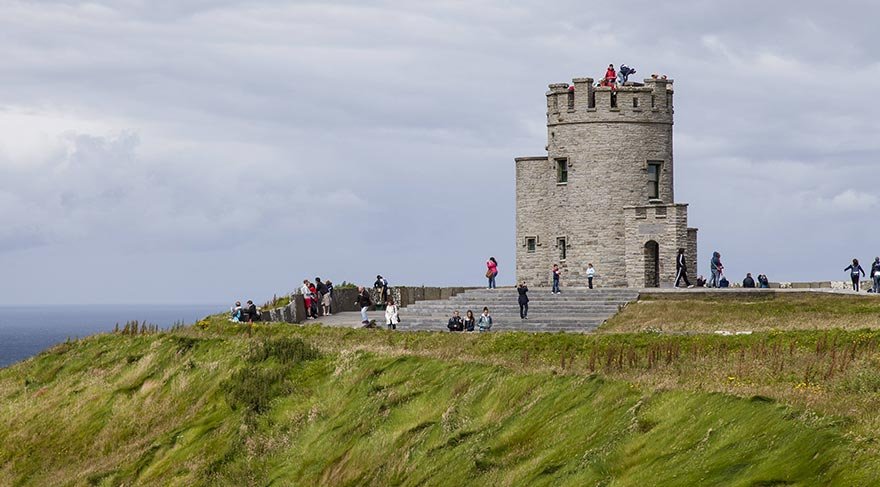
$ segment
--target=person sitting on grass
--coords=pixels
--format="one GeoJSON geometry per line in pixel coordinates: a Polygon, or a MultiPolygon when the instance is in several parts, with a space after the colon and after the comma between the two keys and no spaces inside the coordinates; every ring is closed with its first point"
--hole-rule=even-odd
{"type": "Polygon", "coordinates": [[[492,317],[490,316],[488,307],[484,307],[481,315],[478,322],[478,328],[480,332],[487,332],[491,330],[492,324],[492,317]]]}
{"type": "Polygon", "coordinates": [[[447,327],[450,332],[459,332],[464,330],[464,323],[460,315],[458,310],[455,310],[452,317],[448,321],[447,327]]]}
{"type": "Polygon", "coordinates": [[[242,322],[242,317],[243,309],[240,301],[236,301],[234,306],[231,309],[231,321],[236,322],[242,322]]]}
{"type": "Polygon", "coordinates": [[[255,321],[260,321],[260,316],[257,309],[256,305],[254,304],[252,300],[247,300],[247,322],[251,323],[255,321]]]}

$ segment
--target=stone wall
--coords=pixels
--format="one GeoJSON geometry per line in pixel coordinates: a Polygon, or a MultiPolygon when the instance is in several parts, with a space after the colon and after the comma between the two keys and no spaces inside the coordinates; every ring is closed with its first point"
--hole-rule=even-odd
{"type": "MultiPolygon", "coordinates": [[[[593,263],[603,286],[643,286],[645,282],[644,266],[639,267],[637,275],[629,275],[631,265],[624,216],[624,207],[654,204],[665,207],[674,204],[672,131],[673,116],[671,80],[645,80],[645,87],[622,87],[614,93],[608,88],[595,88],[591,78],[574,79],[574,91],[565,83],[552,84],[547,95],[547,156],[516,158],[516,265],[517,279],[541,286],[550,285],[550,270],[555,262],[560,265],[568,282],[586,282],[586,264],[593,263]],[[648,161],[660,163],[659,198],[648,198],[648,161]],[[567,168],[567,181],[559,182],[557,178],[560,163],[567,168]],[[534,251],[529,251],[526,240],[531,237],[538,239],[534,251]],[[566,241],[565,261],[557,242],[561,237],[566,241]],[[616,106],[612,106],[612,94],[616,99],[616,106]]],[[[671,244],[691,249],[688,258],[694,263],[689,274],[696,275],[696,245],[688,242],[686,219],[682,236],[676,229],[674,242],[659,242],[662,254],[671,244]]],[[[669,273],[664,262],[661,278],[669,273]]]]}
{"type": "MultiPolygon", "coordinates": [[[[463,287],[433,287],[417,286],[409,287],[389,287],[389,295],[394,298],[396,303],[401,306],[409,306],[417,301],[446,299],[473,288],[463,287]]],[[[303,295],[297,290],[291,297],[291,303],[283,307],[261,311],[261,319],[265,321],[295,323],[302,323],[306,318],[303,295]]],[[[345,288],[341,289],[334,289],[334,300],[331,309],[331,313],[361,311],[356,304],[357,296],[357,288],[345,288]]],[[[380,305],[381,294],[377,289],[369,288],[369,292],[374,305],[380,305]]]]}
{"type": "Polygon", "coordinates": [[[659,269],[659,287],[672,287],[676,272],[676,261],[678,248],[688,248],[687,207],[686,203],[676,205],[656,205],[624,207],[626,244],[626,278],[628,287],[650,287],[650,281],[646,278],[653,272],[647,260],[647,245],[651,242],[658,243],[659,269]]]}

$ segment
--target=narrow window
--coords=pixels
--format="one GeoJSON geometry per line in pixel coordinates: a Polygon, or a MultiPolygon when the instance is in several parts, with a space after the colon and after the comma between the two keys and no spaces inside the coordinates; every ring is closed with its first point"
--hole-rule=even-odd
{"type": "Polygon", "coordinates": [[[566,260],[567,248],[567,241],[566,237],[557,237],[557,247],[559,250],[559,260],[562,261],[566,260]]]}
{"type": "Polygon", "coordinates": [[[652,94],[651,97],[651,108],[656,108],[655,103],[655,95],[652,94]]]}
{"type": "Polygon", "coordinates": [[[527,237],[526,240],[526,244],[527,252],[530,253],[534,253],[536,250],[537,237],[527,237]]]}
{"type": "Polygon", "coordinates": [[[588,108],[595,108],[596,106],[596,93],[595,91],[591,89],[589,93],[588,100],[588,108]]]}
{"type": "Polygon", "coordinates": [[[670,102],[670,97],[667,93],[667,96],[665,102],[666,108],[669,108],[670,102]]]}
{"type": "Polygon", "coordinates": [[[639,106],[639,99],[636,97],[634,97],[632,101],[632,104],[633,108],[638,108],[639,106]]]}
{"type": "Polygon", "coordinates": [[[557,173],[557,184],[563,184],[568,182],[568,163],[567,159],[556,159],[557,173]]]}
{"type": "Polygon", "coordinates": [[[659,186],[661,165],[662,163],[658,161],[649,161],[647,166],[648,180],[648,195],[649,199],[659,199],[659,186]]]}
{"type": "Polygon", "coordinates": [[[568,92],[568,96],[567,100],[568,102],[568,109],[572,111],[575,107],[575,93],[573,87],[568,92]]]}
{"type": "Polygon", "coordinates": [[[617,108],[617,93],[613,91],[610,94],[610,104],[611,108],[617,108]]]}

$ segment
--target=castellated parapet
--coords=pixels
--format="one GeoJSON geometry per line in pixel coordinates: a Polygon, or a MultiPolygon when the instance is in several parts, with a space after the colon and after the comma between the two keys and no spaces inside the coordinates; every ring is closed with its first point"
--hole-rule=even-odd
{"type": "Polygon", "coordinates": [[[693,281],[696,275],[696,229],[687,227],[687,204],[675,204],[673,178],[673,80],[646,78],[643,86],[595,87],[592,78],[575,78],[572,83],[551,84],[547,93],[547,156],[516,158],[517,279],[540,285],[549,285],[552,264],[557,263],[565,270],[564,281],[569,285],[584,285],[587,265],[592,262],[597,272],[596,283],[608,287],[638,287],[671,286],[675,278],[675,261],[678,248],[685,248],[688,262],[688,277],[693,281]]]}

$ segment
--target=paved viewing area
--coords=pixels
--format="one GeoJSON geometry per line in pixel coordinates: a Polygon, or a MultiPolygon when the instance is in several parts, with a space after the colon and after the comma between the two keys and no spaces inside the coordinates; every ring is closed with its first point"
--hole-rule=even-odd
{"type": "MultiPolygon", "coordinates": [[[[453,311],[458,310],[463,318],[468,309],[478,318],[484,306],[488,307],[493,318],[492,331],[567,332],[592,332],[617,313],[620,309],[644,296],[653,294],[691,296],[756,294],[754,295],[812,293],[859,295],[867,297],[876,297],[880,296],[870,293],[856,293],[852,290],[824,288],[783,289],[703,288],[644,288],[640,289],[626,288],[564,288],[562,295],[553,295],[548,288],[536,288],[529,291],[529,317],[525,320],[520,320],[516,289],[512,287],[503,287],[494,290],[473,289],[444,300],[421,300],[400,310],[401,322],[397,329],[403,331],[447,331],[447,323],[453,311]]],[[[326,326],[360,328],[360,312],[347,311],[314,320],[326,326]]],[[[373,310],[368,313],[370,319],[376,322],[377,326],[385,327],[384,310],[373,310]]]]}

